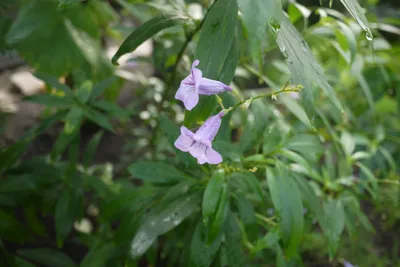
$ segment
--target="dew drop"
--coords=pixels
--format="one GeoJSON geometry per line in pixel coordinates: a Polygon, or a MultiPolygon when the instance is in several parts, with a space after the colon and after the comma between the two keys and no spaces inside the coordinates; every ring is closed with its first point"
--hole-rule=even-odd
{"type": "Polygon", "coordinates": [[[366,38],[368,41],[372,41],[373,39],[373,35],[369,29],[367,29],[366,32],[366,38]]]}

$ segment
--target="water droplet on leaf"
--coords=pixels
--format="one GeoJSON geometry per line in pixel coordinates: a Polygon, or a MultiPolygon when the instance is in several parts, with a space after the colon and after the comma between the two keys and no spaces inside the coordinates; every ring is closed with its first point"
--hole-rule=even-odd
{"type": "Polygon", "coordinates": [[[368,41],[372,41],[373,39],[373,35],[369,29],[367,30],[366,31],[366,38],[368,41]]]}

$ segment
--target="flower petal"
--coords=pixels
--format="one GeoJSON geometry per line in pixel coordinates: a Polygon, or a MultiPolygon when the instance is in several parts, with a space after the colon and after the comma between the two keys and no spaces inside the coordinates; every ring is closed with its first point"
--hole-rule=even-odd
{"type": "Polygon", "coordinates": [[[197,90],[201,82],[202,78],[202,72],[201,70],[196,68],[196,67],[199,63],[199,60],[195,60],[192,65],[191,72],[191,74],[196,86],[196,88],[197,90]]]}
{"type": "Polygon", "coordinates": [[[188,129],[184,126],[181,126],[180,130],[182,135],[185,135],[190,137],[193,138],[194,134],[193,132],[188,129]]]}
{"type": "Polygon", "coordinates": [[[190,148],[189,149],[189,153],[194,157],[198,159],[198,163],[201,164],[205,164],[203,163],[207,162],[206,152],[207,146],[199,142],[194,142],[190,148]]]}
{"type": "Polygon", "coordinates": [[[194,138],[197,141],[203,142],[204,143],[211,142],[215,137],[218,132],[219,129],[221,124],[221,117],[224,115],[220,116],[221,112],[219,114],[209,117],[204,123],[196,132],[194,138]]]}
{"type": "Polygon", "coordinates": [[[207,162],[210,164],[218,164],[222,162],[223,160],[221,155],[216,151],[210,147],[207,147],[206,152],[207,162]]]}
{"type": "Polygon", "coordinates": [[[198,93],[204,95],[210,95],[217,94],[221,93],[225,91],[232,91],[232,89],[230,86],[226,85],[223,83],[218,81],[205,78],[202,78],[199,85],[198,86],[198,93]]]}
{"type": "Polygon", "coordinates": [[[178,138],[174,143],[174,146],[180,150],[184,152],[188,152],[191,145],[193,144],[194,140],[193,138],[194,134],[189,130],[186,127],[182,126],[181,129],[181,134],[178,138]]]}
{"type": "Polygon", "coordinates": [[[183,80],[175,96],[175,98],[182,101],[183,102],[186,109],[189,110],[193,109],[197,104],[199,100],[199,96],[196,89],[194,84],[190,84],[189,82],[185,81],[186,80],[190,77],[190,79],[193,79],[189,76],[183,80]]]}

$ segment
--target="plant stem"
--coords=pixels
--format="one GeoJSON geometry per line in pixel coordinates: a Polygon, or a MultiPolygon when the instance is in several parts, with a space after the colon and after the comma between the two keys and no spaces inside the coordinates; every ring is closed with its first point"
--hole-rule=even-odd
{"type": "Polygon", "coordinates": [[[255,100],[261,98],[268,97],[272,97],[277,95],[278,94],[286,92],[299,92],[300,90],[300,88],[299,87],[291,88],[287,88],[287,83],[284,88],[278,91],[273,92],[271,93],[263,94],[244,100],[239,102],[233,106],[225,110],[226,113],[228,113],[233,110],[240,106],[249,101],[250,103],[255,100]]]}
{"type": "Polygon", "coordinates": [[[264,216],[259,213],[255,213],[255,217],[260,220],[270,225],[275,226],[276,226],[276,222],[275,222],[272,220],[276,217],[275,216],[270,218],[268,218],[264,216]]]}

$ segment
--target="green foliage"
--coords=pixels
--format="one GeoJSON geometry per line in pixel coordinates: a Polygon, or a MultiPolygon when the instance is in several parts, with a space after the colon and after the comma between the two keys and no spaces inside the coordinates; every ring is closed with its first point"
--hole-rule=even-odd
{"type": "Polygon", "coordinates": [[[0,51],[21,56],[45,85],[41,92],[22,99],[40,105],[43,110],[38,122],[13,143],[0,139],[0,266],[11,266],[179,266],[207,267],[212,266],[342,266],[347,261],[358,266],[395,266],[399,258],[398,249],[400,197],[399,167],[400,155],[400,95],[397,89],[400,85],[399,20],[385,8],[384,1],[341,0],[337,2],[261,0],[169,1],[33,0],[29,1],[3,1],[0,7],[0,51]],[[174,145],[183,124],[193,132],[210,116],[222,110],[226,112],[212,146],[224,158],[220,164],[198,164],[191,154],[178,150],[174,145]],[[220,81],[234,88],[233,92],[225,92],[219,97],[203,95],[194,110],[185,111],[173,97],[194,60],[199,60],[203,77],[220,81]],[[152,55],[135,56],[134,51],[142,55],[138,48],[151,40],[152,55]],[[47,137],[51,139],[45,152],[36,151],[47,137]],[[137,70],[146,64],[150,65],[153,73],[137,70]]]}

